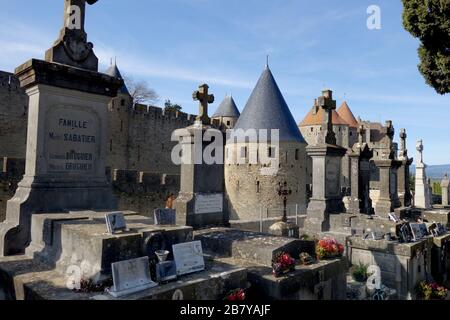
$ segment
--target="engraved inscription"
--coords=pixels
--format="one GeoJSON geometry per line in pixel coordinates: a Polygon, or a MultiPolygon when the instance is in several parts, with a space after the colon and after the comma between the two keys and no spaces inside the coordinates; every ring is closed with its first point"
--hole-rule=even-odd
{"type": "Polygon", "coordinates": [[[99,121],[95,113],[80,109],[61,107],[56,107],[48,114],[47,121],[46,153],[47,161],[47,172],[52,173],[87,174],[93,174],[96,169],[95,162],[99,157],[100,143],[99,130],[99,121]]]}

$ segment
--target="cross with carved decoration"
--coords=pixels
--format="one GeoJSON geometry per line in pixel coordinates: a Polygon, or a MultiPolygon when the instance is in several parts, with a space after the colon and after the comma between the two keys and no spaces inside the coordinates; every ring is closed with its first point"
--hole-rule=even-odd
{"type": "Polygon", "coordinates": [[[286,223],[288,221],[287,216],[287,196],[291,195],[292,194],[292,190],[289,188],[288,187],[287,182],[284,182],[284,184],[279,183],[279,187],[277,191],[279,196],[282,197],[283,197],[283,202],[284,206],[282,222],[286,223]]]}
{"type": "Polygon", "coordinates": [[[80,31],[84,32],[85,19],[86,7],[86,2],[91,5],[95,4],[99,0],[65,0],[64,15],[64,25],[66,28],[70,24],[74,22],[74,20],[78,20],[80,25],[80,31]]]}
{"type": "Polygon", "coordinates": [[[208,89],[209,91],[209,86],[206,84],[201,84],[203,85],[199,86],[199,90],[193,93],[193,97],[194,101],[198,101],[200,102],[199,109],[199,114],[197,118],[196,119],[205,125],[209,125],[211,122],[211,120],[208,115],[208,105],[214,103],[215,99],[214,95],[210,94],[209,95],[208,89]]]}
{"type": "Polygon", "coordinates": [[[332,111],[336,109],[336,101],[332,99],[332,90],[325,90],[322,92],[322,96],[317,99],[317,105],[325,111],[325,117],[323,126],[325,141],[323,141],[327,144],[336,145],[337,142],[335,134],[333,130],[332,111]]]}

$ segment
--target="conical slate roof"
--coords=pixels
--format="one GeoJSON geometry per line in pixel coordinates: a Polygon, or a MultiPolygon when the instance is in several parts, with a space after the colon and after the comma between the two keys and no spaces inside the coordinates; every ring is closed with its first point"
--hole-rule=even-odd
{"type": "Polygon", "coordinates": [[[254,129],[258,130],[267,129],[270,138],[270,129],[279,129],[279,135],[280,141],[295,141],[304,143],[305,141],[299,130],[293,117],[277,84],[269,67],[266,67],[261,76],[248,101],[234,129],[241,129],[245,130],[254,129]]]}
{"type": "MultiPolygon", "coordinates": [[[[118,68],[116,63],[114,63],[107,69],[105,73],[110,76],[113,77],[124,80],[118,68]]],[[[125,83],[124,84],[119,90],[118,93],[130,95],[125,83]]]]}
{"type": "Polygon", "coordinates": [[[358,122],[354,116],[347,103],[344,101],[340,108],[339,108],[337,112],[340,116],[343,119],[348,123],[350,127],[357,128],[358,126],[358,122]]]}
{"type": "Polygon", "coordinates": [[[238,118],[240,117],[240,113],[238,109],[232,96],[226,96],[225,98],[219,106],[217,110],[212,117],[213,118],[225,117],[238,118]]]}

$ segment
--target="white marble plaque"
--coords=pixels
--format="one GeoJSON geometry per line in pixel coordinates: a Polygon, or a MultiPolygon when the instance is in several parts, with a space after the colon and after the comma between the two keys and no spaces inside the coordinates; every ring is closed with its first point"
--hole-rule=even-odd
{"type": "Polygon", "coordinates": [[[143,257],[141,258],[118,262],[112,264],[112,271],[114,286],[109,292],[113,297],[119,297],[131,294],[151,288],[157,286],[157,284],[151,280],[149,261],[148,257],[143,257]]]}
{"type": "Polygon", "coordinates": [[[196,241],[192,242],[184,243],[173,245],[172,249],[177,271],[177,275],[179,276],[196,272],[203,271],[205,268],[202,246],[201,241],[196,241]]]}
{"type": "Polygon", "coordinates": [[[82,175],[92,174],[96,172],[96,162],[100,156],[100,144],[101,140],[100,133],[100,122],[96,113],[87,109],[63,107],[54,107],[47,115],[46,122],[45,153],[48,173],[58,173],[82,175]]]}
{"type": "Polygon", "coordinates": [[[216,213],[223,212],[223,194],[198,194],[196,195],[195,204],[195,214],[216,213]]]}

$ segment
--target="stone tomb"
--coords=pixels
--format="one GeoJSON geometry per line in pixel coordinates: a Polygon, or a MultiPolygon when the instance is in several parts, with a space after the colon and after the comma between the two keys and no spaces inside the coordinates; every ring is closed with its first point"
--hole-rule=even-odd
{"type": "MultiPolygon", "coordinates": [[[[33,216],[32,242],[25,255],[0,258],[0,280],[4,287],[8,299],[84,300],[93,298],[100,293],[77,293],[67,287],[69,276],[74,270],[85,279],[90,279],[99,284],[111,278],[113,271],[111,267],[113,263],[141,258],[146,256],[155,261],[154,252],[161,249],[171,250],[172,245],[193,240],[192,228],[185,226],[154,226],[151,219],[128,212],[123,212],[129,231],[113,235],[106,232],[105,213],[89,212],[73,212],[61,214],[42,214],[33,216]]],[[[205,263],[205,270],[181,277],[175,282],[162,285],[129,295],[115,298],[108,295],[101,297],[105,299],[169,299],[173,297],[198,300],[207,299],[221,299],[230,290],[246,286],[247,272],[241,267],[207,259],[205,263]]]]}
{"type": "Polygon", "coordinates": [[[431,259],[432,241],[429,239],[425,239],[412,243],[399,243],[395,241],[364,239],[360,237],[350,237],[348,240],[348,254],[351,264],[357,264],[360,262],[365,264],[378,266],[381,270],[381,282],[388,287],[396,290],[399,299],[414,299],[415,295],[415,287],[421,281],[426,280],[427,274],[431,277],[431,259]]]}
{"type": "Polygon", "coordinates": [[[277,279],[272,273],[272,260],[278,253],[285,252],[298,259],[300,253],[306,252],[315,257],[315,245],[313,241],[304,241],[297,239],[279,237],[253,232],[221,228],[211,228],[213,229],[194,231],[194,239],[202,241],[205,253],[213,256],[215,260],[229,264],[245,267],[248,271],[248,280],[251,284],[249,295],[256,299],[271,300],[325,300],[329,299],[342,300],[346,297],[346,282],[347,262],[345,258],[323,261],[307,266],[296,266],[295,271],[277,279]]]}

